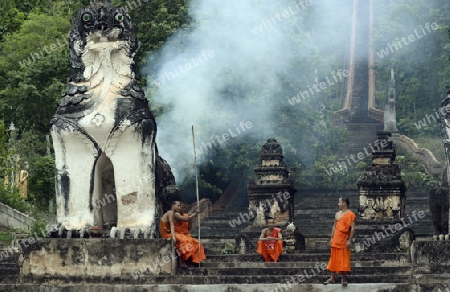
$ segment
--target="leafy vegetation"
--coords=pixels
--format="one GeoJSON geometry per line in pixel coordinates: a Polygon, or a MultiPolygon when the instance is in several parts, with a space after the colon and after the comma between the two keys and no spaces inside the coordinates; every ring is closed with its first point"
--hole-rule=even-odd
{"type": "Polygon", "coordinates": [[[376,14],[376,18],[373,36],[373,49],[379,55],[383,49],[390,53],[382,58],[377,58],[375,68],[377,79],[377,90],[376,94],[378,107],[383,109],[387,94],[391,67],[395,72],[397,99],[396,109],[399,129],[401,133],[413,137],[439,137],[440,135],[436,120],[436,113],[441,101],[444,97],[450,74],[450,66],[448,62],[448,37],[447,30],[449,19],[445,12],[450,8],[449,3],[442,1],[427,1],[423,0],[409,1],[382,1],[374,2],[376,14]],[[414,35],[414,42],[406,40],[410,35],[414,35]],[[419,125],[419,121],[425,122],[423,126],[419,125]]]}
{"type": "Polygon", "coordinates": [[[6,228],[0,227],[0,243],[3,244],[3,248],[5,248],[11,244],[13,237],[13,233],[17,232],[16,231],[15,229],[10,228],[6,228]]]}

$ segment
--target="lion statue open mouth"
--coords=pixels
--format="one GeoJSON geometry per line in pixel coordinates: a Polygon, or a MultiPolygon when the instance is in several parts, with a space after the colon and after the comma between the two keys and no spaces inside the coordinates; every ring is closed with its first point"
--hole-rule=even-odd
{"type": "Polygon", "coordinates": [[[59,236],[84,236],[90,227],[111,227],[111,237],[123,237],[128,232],[135,237],[154,237],[156,217],[161,215],[163,203],[179,195],[174,178],[167,163],[158,156],[155,142],[156,124],[143,91],[136,80],[135,72],[134,57],[138,49],[138,43],[132,31],[130,18],[125,9],[121,7],[116,8],[110,1],[98,1],[92,0],[90,6],[81,8],[76,18],[72,20],[72,29],[69,35],[71,73],[66,91],[59,103],[56,113],[51,121],[51,133],[55,150],[56,170],[57,221],[60,227],[59,236]]]}

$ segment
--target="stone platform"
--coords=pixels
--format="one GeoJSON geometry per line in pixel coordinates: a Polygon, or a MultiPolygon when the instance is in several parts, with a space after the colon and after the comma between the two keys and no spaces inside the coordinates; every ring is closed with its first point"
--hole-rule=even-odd
{"type": "Polygon", "coordinates": [[[23,265],[20,275],[4,275],[2,270],[0,290],[5,291],[153,291],[157,292],[226,291],[238,292],[249,291],[255,292],[334,291],[450,291],[450,241],[419,240],[414,242],[409,251],[391,253],[359,252],[352,252],[352,273],[348,276],[349,286],[345,288],[338,284],[325,286],[321,284],[328,276],[326,265],[329,258],[329,250],[310,250],[282,255],[278,263],[264,263],[257,253],[242,254],[210,254],[200,267],[187,269],[177,269],[176,275],[169,275],[167,270],[150,269],[137,277],[131,272],[139,265],[136,261],[139,255],[144,255],[139,264],[154,265],[155,261],[148,261],[152,255],[161,258],[161,250],[165,250],[167,242],[157,239],[150,243],[147,239],[134,245],[128,241],[125,248],[119,248],[120,243],[113,243],[108,240],[95,239],[90,243],[86,240],[79,240],[78,245],[64,243],[59,240],[46,243],[39,248],[24,252],[21,256],[28,263],[23,265]],[[112,269],[108,274],[103,271],[119,262],[119,258],[123,260],[123,269],[112,269]],[[61,248],[48,258],[43,258],[56,244],[61,244],[61,248]],[[81,262],[74,260],[80,258],[81,253],[85,258],[81,262]],[[110,259],[101,263],[98,258],[110,259]],[[63,265],[58,258],[67,260],[63,265]],[[83,272],[81,266],[89,267],[83,272]],[[74,272],[69,272],[71,266],[74,272]]]}
{"type": "Polygon", "coordinates": [[[35,286],[27,285],[18,285],[10,289],[18,289],[14,290],[5,289],[4,291],[15,291],[28,292],[43,291],[41,292],[54,291],[76,292],[80,291],[99,292],[158,292],[248,292],[299,292],[303,291],[308,292],[334,291],[357,292],[367,291],[374,292],[385,292],[389,291],[404,292],[419,292],[423,291],[430,292],[445,292],[450,291],[450,285],[445,284],[441,284],[436,288],[433,289],[426,285],[383,283],[371,283],[367,284],[350,284],[344,288],[339,284],[330,285],[314,284],[303,284],[293,285],[289,287],[281,287],[271,284],[251,284],[229,285],[192,285],[188,286],[176,285],[117,285],[113,287],[109,285],[94,285],[90,284],[72,285],[59,285],[45,284],[41,285],[38,291],[35,286]]]}
{"type": "Polygon", "coordinates": [[[22,264],[20,269],[21,283],[26,279],[34,279],[38,281],[39,277],[60,279],[66,277],[69,281],[74,278],[83,279],[89,283],[89,278],[104,277],[132,277],[139,274],[168,275],[175,274],[176,264],[176,259],[171,241],[166,239],[125,239],[95,238],[66,239],[44,238],[32,244],[21,244],[21,255],[19,260],[22,264]]]}

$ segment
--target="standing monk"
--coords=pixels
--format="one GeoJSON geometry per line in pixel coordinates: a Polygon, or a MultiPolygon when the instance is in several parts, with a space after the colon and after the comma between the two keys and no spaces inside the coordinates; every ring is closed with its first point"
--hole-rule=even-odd
{"type": "Polygon", "coordinates": [[[332,229],[330,244],[331,248],[331,254],[327,269],[331,272],[330,278],[322,284],[335,283],[335,279],[336,273],[340,273],[342,276],[341,282],[344,287],[347,286],[347,281],[346,277],[350,270],[350,253],[351,241],[354,236],[355,230],[355,222],[356,216],[352,211],[348,209],[349,203],[349,199],[345,196],[339,198],[338,206],[340,210],[335,215],[335,222],[332,229]]]}
{"type": "Polygon", "coordinates": [[[263,258],[267,262],[277,262],[278,259],[283,250],[282,236],[281,229],[274,227],[275,223],[273,218],[270,217],[266,219],[267,228],[263,229],[261,233],[260,237],[258,241],[257,251],[263,258]]]}

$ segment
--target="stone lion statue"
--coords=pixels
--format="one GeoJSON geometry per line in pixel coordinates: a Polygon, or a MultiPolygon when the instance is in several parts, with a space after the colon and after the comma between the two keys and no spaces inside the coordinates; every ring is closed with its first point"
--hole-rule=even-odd
{"type": "Polygon", "coordinates": [[[72,23],[69,39],[71,71],[66,91],[59,102],[56,112],[51,121],[51,132],[55,152],[56,164],[57,221],[59,226],[59,235],[70,237],[84,236],[92,226],[111,226],[111,237],[124,237],[126,233],[136,237],[153,237],[155,233],[155,222],[157,217],[162,215],[163,203],[169,201],[171,196],[179,196],[175,181],[167,163],[158,155],[155,143],[156,124],[143,91],[137,81],[134,58],[139,46],[136,38],[133,32],[130,17],[123,7],[114,7],[111,1],[92,0],[90,6],[81,8],[72,23]]]}

